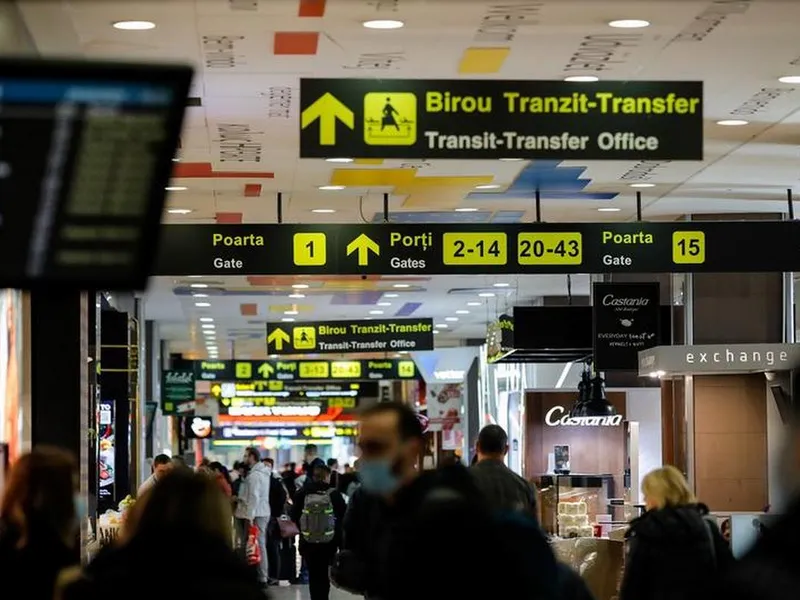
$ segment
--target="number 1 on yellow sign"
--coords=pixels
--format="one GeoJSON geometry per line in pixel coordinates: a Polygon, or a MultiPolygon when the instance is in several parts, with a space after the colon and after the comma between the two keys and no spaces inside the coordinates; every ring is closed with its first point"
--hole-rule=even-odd
{"type": "Polygon", "coordinates": [[[296,233],[293,237],[293,261],[295,266],[324,266],[326,263],[326,234],[322,233],[296,233]]]}

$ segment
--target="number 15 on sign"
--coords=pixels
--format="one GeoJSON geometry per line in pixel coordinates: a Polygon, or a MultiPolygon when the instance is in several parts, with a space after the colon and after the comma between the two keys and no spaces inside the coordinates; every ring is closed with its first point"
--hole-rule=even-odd
{"type": "Polygon", "coordinates": [[[322,233],[296,233],[293,237],[293,261],[295,266],[324,266],[326,263],[326,234],[322,233]]]}
{"type": "Polygon", "coordinates": [[[675,231],[672,237],[672,249],[673,263],[678,264],[701,264],[705,262],[706,245],[705,242],[705,233],[701,231],[675,231]]]}

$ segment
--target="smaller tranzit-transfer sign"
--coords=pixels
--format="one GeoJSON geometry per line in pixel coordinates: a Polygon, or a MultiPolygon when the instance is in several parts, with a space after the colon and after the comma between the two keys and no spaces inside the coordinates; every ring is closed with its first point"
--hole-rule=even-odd
{"type": "Polygon", "coordinates": [[[657,346],[660,342],[660,288],[657,282],[646,283],[594,283],[593,290],[594,366],[598,370],[633,370],[638,368],[638,352],[657,346]]]}
{"type": "Polygon", "coordinates": [[[433,350],[433,323],[431,319],[395,319],[396,320],[306,322],[290,323],[267,323],[267,346],[269,354],[340,353],[407,351],[433,350]]]}

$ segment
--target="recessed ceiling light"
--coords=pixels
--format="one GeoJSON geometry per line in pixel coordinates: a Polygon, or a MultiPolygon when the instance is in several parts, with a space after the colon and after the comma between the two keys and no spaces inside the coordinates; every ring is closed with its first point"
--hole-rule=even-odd
{"type": "Polygon", "coordinates": [[[460,310],[455,310],[456,314],[463,315],[470,314],[470,311],[468,310],[462,309],[460,310]]]}
{"type": "Polygon", "coordinates": [[[292,317],[284,317],[280,320],[283,322],[293,322],[296,320],[292,317]]]}
{"type": "Polygon", "coordinates": [[[322,185],[324,186],[319,186],[318,189],[324,191],[335,191],[344,190],[346,186],[336,185],[322,185]]]}
{"type": "Polygon", "coordinates": [[[218,350],[218,347],[215,345],[210,345],[205,348],[210,352],[214,352],[215,354],[218,350]]]}
{"type": "Polygon", "coordinates": [[[618,212],[622,209],[615,207],[601,207],[597,209],[600,212],[618,212]]]}
{"type": "Polygon", "coordinates": [[[519,158],[501,158],[498,160],[505,162],[518,162],[523,160],[525,159],[519,158]]]}
{"type": "Polygon", "coordinates": [[[271,357],[270,358],[274,359],[279,357],[278,356],[277,354],[273,354],[269,356],[271,357]]]}
{"type": "Polygon", "coordinates": [[[205,336],[212,337],[216,335],[216,332],[212,330],[203,330],[203,333],[205,336]]]}
{"type": "Polygon", "coordinates": [[[446,316],[445,321],[452,322],[456,322],[459,320],[458,317],[447,317],[446,316]]]}
{"type": "Polygon", "coordinates": [[[478,210],[477,208],[471,207],[465,207],[461,208],[457,208],[456,207],[455,212],[469,213],[470,212],[477,212],[478,210]]]}
{"type": "Polygon", "coordinates": [[[189,285],[192,288],[200,289],[204,289],[209,287],[208,284],[202,283],[194,283],[189,285]]]}
{"type": "Polygon", "coordinates": [[[205,323],[200,326],[204,329],[215,329],[215,325],[213,324],[205,323]]]}
{"type": "Polygon", "coordinates": [[[188,190],[188,188],[184,186],[169,186],[165,187],[166,192],[167,191],[184,191],[188,190]]]}
{"type": "Polygon", "coordinates": [[[619,20],[613,20],[608,23],[609,26],[615,28],[622,28],[627,29],[644,28],[650,26],[650,22],[645,20],[635,19],[623,19],[619,20]]]}
{"type": "Polygon", "coordinates": [[[192,279],[201,278],[204,276],[200,275],[189,275],[188,278],[194,278],[192,279]]]}
{"type": "Polygon", "coordinates": [[[311,211],[312,213],[323,214],[331,214],[336,212],[336,210],[334,209],[320,208],[318,209],[312,209],[311,211]]]}
{"type": "Polygon", "coordinates": [[[634,183],[630,184],[630,187],[635,188],[651,188],[655,187],[655,184],[651,183],[634,183]]]}
{"type": "Polygon", "coordinates": [[[284,315],[290,316],[299,314],[299,311],[295,310],[287,310],[289,311],[284,311],[284,315]]]}
{"type": "Polygon", "coordinates": [[[597,76],[589,75],[580,75],[578,76],[568,76],[564,78],[564,82],[572,82],[585,83],[596,82],[600,80],[597,76]]]}
{"type": "Polygon", "coordinates": [[[510,286],[510,284],[505,282],[499,282],[493,284],[493,287],[500,288],[505,288],[510,286]]]}
{"type": "Polygon", "coordinates": [[[214,321],[214,319],[210,317],[202,317],[198,320],[203,323],[210,323],[214,321]]]}
{"type": "Polygon", "coordinates": [[[491,292],[483,292],[478,294],[479,297],[489,298],[491,297],[495,297],[495,294],[491,292]]]}
{"type": "Polygon", "coordinates": [[[500,185],[496,184],[485,184],[483,185],[479,185],[474,188],[477,190],[487,190],[496,189],[500,188],[500,185]]]}
{"type": "Polygon", "coordinates": [[[391,303],[389,302],[378,302],[376,306],[387,307],[391,306],[391,303]]]}
{"type": "Polygon", "coordinates": [[[173,161],[171,162],[180,162],[181,159],[177,157],[173,157],[171,160],[173,161]]]}
{"type": "Polygon", "coordinates": [[[306,295],[305,294],[295,293],[293,294],[291,294],[287,297],[294,299],[301,299],[306,298],[306,295]]]}
{"type": "Polygon", "coordinates": [[[395,293],[386,293],[385,292],[384,297],[389,298],[395,298],[399,297],[399,294],[395,293]]]}
{"type": "Polygon", "coordinates": [[[329,158],[324,160],[326,160],[326,162],[335,163],[340,163],[344,164],[351,163],[355,160],[351,158],[329,158]]]}
{"type": "Polygon", "coordinates": [[[194,211],[190,210],[192,209],[172,208],[174,209],[167,209],[168,214],[173,214],[182,215],[189,214],[194,211]]]}
{"type": "Polygon", "coordinates": [[[481,306],[482,304],[482,302],[475,301],[472,301],[465,303],[469,306],[481,306]]]}
{"type": "Polygon", "coordinates": [[[726,119],[724,120],[720,120],[716,122],[717,125],[730,127],[743,126],[749,124],[748,120],[734,119],[726,119]]]}
{"type": "Polygon", "coordinates": [[[370,309],[369,314],[374,315],[383,315],[384,313],[384,311],[380,310],[371,310],[370,309]]]}
{"type": "Polygon", "coordinates": [[[377,20],[371,20],[363,22],[363,27],[370,29],[378,29],[383,30],[398,29],[404,27],[404,23],[403,21],[387,19],[381,19],[377,20]]]}
{"type": "Polygon", "coordinates": [[[393,284],[393,287],[399,289],[409,288],[410,286],[410,284],[401,283],[400,283],[393,284]]]}
{"type": "Polygon", "coordinates": [[[195,298],[207,298],[208,296],[208,294],[202,293],[194,293],[191,295],[195,298]]]}
{"type": "Polygon", "coordinates": [[[293,284],[291,287],[295,289],[308,289],[310,285],[306,284],[293,284]]]}
{"type": "Polygon", "coordinates": [[[435,324],[435,328],[442,329],[450,327],[445,323],[435,324]]]}
{"type": "Polygon", "coordinates": [[[796,75],[791,75],[793,76],[783,76],[779,78],[779,82],[789,84],[800,84],[800,76],[796,75]]]}
{"type": "Polygon", "coordinates": [[[195,306],[201,308],[210,307],[211,305],[210,303],[206,302],[197,302],[196,301],[195,306]]]}
{"type": "Polygon", "coordinates": [[[432,333],[435,334],[441,333],[438,330],[434,329],[432,333]]]}
{"type": "Polygon", "coordinates": [[[133,31],[137,31],[150,30],[155,28],[156,24],[150,21],[130,20],[118,21],[112,24],[113,27],[120,30],[133,31]]]}

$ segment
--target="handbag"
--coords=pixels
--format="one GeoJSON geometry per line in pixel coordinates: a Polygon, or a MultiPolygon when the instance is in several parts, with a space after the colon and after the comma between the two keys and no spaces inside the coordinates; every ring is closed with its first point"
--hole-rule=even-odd
{"type": "Polygon", "coordinates": [[[260,565],[262,557],[260,545],[258,544],[259,530],[257,526],[253,524],[249,528],[246,542],[245,551],[248,565],[260,565]]]}
{"type": "Polygon", "coordinates": [[[288,516],[284,515],[277,519],[280,537],[283,539],[292,538],[296,537],[300,533],[297,525],[288,516]]]}

